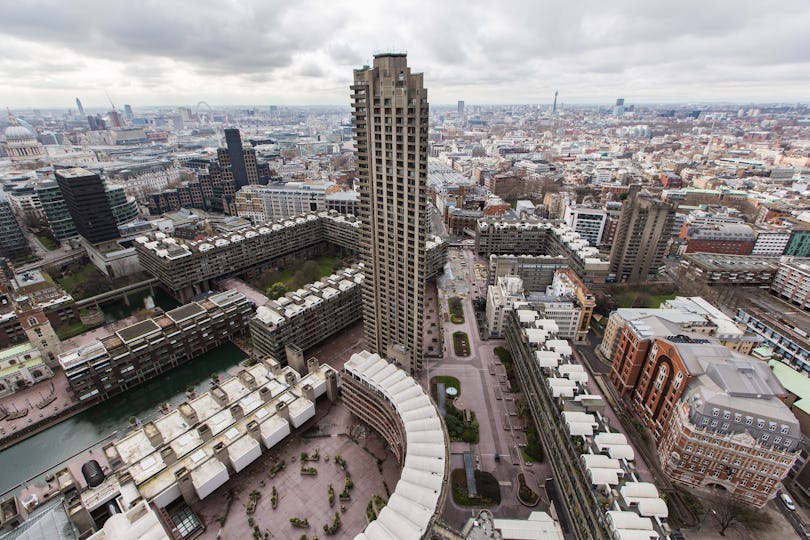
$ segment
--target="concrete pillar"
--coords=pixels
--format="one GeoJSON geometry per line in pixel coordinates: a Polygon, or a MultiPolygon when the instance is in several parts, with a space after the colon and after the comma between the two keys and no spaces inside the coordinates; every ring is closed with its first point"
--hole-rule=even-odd
{"type": "Polygon", "coordinates": [[[328,398],[330,402],[336,401],[339,396],[338,391],[338,372],[331,370],[326,374],[326,393],[328,398]]]}
{"type": "Polygon", "coordinates": [[[228,396],[226,392],[219,386],[214,386],[210,392],[211,396],[218,405],[223,406],[227,405],[228,401],[228,396]]]}
{"type": "Polygon", "coordinates": [[[305,384],[302,388],[302,393],[304,397],[310,401],[315,401],[316,399],[314,391],[314,388],[309,384],[305,384]]]}
{"type": "Polygon", "coordinates": [[[238,378],[243,385],[248,388],[252,390],[257,387],[256,379],[249,371],[245,370],[241,370],[238,374],[238,378]]]}
{"type": "Polygon", "coordinates": [[[177,461],[177,457],[175,452],[171,446],[167,446],[162,448],[160,452],[161,457],[166,465],[169,466],[173,464],[177,461]]]}
{"type": "Polygon", "coordinates": [[[199,497],[194,486],[189,471],[184,467],[177,469],[174,474],[179,486],[184,501],[188,506],[200,501],[199,497]]]}
{"type": "Polygon", "coordinates": [[[285,375],[285,382],[290,386],[294,386],[296,383],[297,379],[295,374],[291,372],[288,371],[285,375]]]}
{"type": "Polygon", "coordinates": [[[313,357],[307,360],[307,373],[311,373],[318,370],[319,368],[319,362],[317,358],[313,357]]]}
{"type": "Polygon", "coordinates": [[[157,448],[163,444],[164,440],[161,433],[157,428],[154,422],[150,421],[143,426],[144,432],[153,448],[157,448]]]}
{"type": "Polygon", "coordinates": [[[276,410],[276,414],[288,421],[290,420],[289,408],[287,406],[286,402],[280,401],[275,406],[276,410]]]}
{"type": "Polygon", "coordinates": [[[208,424],[201,424],[197,429],[199,435],[202,440],[206,441],[210,440],[213,436],[212,430],[208,424]]]}
{"type": "Polygon", "coordinates": [[[285,345],[285,351],[287,359],[287,365],[291,367],[300,374],[305,374],[306,362],[305,364],[303,350],[296,345],[289,343],[285,345]]]}
{"type": "Polygon", "coordinates": [[[233,467],[229,458],[228,447],[222,441],[213,446],[214,455],[219,461],[225,465],[227,469],[229,474],[233,474],[233,467]]]}
{"type": "Polygon", "coordinates": [[[259,391],[259,395],[260,397],[265,403],[272,399],[272,393],[269,387],[267,386],[263,386],[259,391]]]}
{"type": "Polygon", "coordinates": [[[182,403],[181,403],[178,409],[186,422],[189,426],[193,426],[199,422],[198,416],[196,412],[187,401],[182,403]]]}
{"type": "Polygon", "coordinates": [[[261,443],[262,441],[260,426],[257,421],[253,420],[247,424],[247,431],[250,436],[261,443]]]}

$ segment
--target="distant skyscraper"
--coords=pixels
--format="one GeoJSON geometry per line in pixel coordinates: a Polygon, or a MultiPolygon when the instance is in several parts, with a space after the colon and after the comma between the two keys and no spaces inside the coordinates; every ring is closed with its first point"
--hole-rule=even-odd
{"type": "Polygon", "coordinates": [[[465,103],[463,100],[459,100],[457,105],[458,115],[462,117],[465,113],[465,103]]]}
{"type": "Polygon", "coordinates": [[[555,112],[556,114],[557,108],[557,103],[558,91],[555,90],[552,113],[553,112],[555,112]]]}
{"type": "Polygon", "coordinates": [[[360,207],[362,256],[365,278],[363,286],[364,326],[367,347],[412,371],[421,369],[423,354],[423,302],[426,270],[428,101],[422,74],[411,73],[405,54],[379,54],[374,57],[373,67],[366,67],[354,71],[353,98],[353,116],[360,182],[360,207]]]}
{"type": "Polygon", "coordinates": [[[29,253],[29,248],[21,228],[13,212],[10,204],[4,193],[0,190],[0,256],[12,258],[29,253]]]}
{"type": "Polygon", "coordinates": [[[103,180],[96,174],[81,168],[74,168],[55,171],[55,176],[78,233],[89,242],[94,244],[114,239],[119,237],[119,233],[106,191],[103,180]]]}
{"type": "Polygon", "coordinates": [[[77,96],[76,101],[77,109],[78,109],[80,117],[84,117],[86,116],[81,102],[79,98],[77,96]]]}
{"type": "Polygon", "coordinates": [[[609,271],[619,282],[630,281],[634,282],[647,280],[657,275],[660,267],[663,265],[664,255],[675,218],[675,206],[659,199],[641,194],[639,185],[633,185],[623,205],[617,226],[611,251],[609,271]]]}
{"type": "Polygon", "coordinates": [[[225,134],[227,151],[233,176],[235,190],[237,191],[242,187],[249,184],[245,161],[242,142],[239,130],[231,128],[232,129],[225,129],[225,134]]]}
{"type": "Polygon", "coordinates": [[[622,98],[617,98],[614,108],[613,112],[614,116],[621,116],[623,115],[625,110],[624,103],[624,99],[622,98]]]}
{"type": "Polygon", "coordinates": [[[116,127],[118,128],[123,127],[123,122],[120,113],[114,109],[108,113],[110,121],[112,127],[116,127]]]}
{"type": "Polygon", "coordinates": [[[125,115],[128,120],[132,120],[134,118],[134,114],[131,105],[125,103],[124,108],[125,115]]]}

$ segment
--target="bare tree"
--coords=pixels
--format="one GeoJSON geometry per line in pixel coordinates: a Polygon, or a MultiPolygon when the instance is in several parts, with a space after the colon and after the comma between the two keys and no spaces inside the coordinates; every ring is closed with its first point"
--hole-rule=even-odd
{"type": "Polygon", "coordinates": [[[771,524],[771,519],[768,514],[736,499],[722,491],[711,498],[707,505],[707,514],[717,525],[719,534],[723,537],[728,529],[750,532],[761,530],[771,524]]]}

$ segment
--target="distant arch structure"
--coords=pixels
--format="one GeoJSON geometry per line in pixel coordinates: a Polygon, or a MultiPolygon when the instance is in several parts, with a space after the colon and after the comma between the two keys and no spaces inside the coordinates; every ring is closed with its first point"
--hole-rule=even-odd
{"type": "Polygon", "coordinates": [[[201,101],[197,103],[195,115],[199,122],[200,118],[200,109],[203,105],[208,111],[206,115],[207,122],[205,123],[211,124],[213,121],[213,116],[214,112],[212,107],[205,101],[201,101]]]}

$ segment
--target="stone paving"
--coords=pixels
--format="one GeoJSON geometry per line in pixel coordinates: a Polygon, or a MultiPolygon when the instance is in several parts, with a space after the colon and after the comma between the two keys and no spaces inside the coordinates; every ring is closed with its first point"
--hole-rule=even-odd
{"type": "MultiPolygon", "coordinates": [[[[486,286],[485,274],[481,269],[482,262],[471,251],[451,249],[449,273],[440,279],[438,288],[446,347],[443,359],[430,359],[426,365],[424,387],[430,378],[440,375],[454,376],[460,381],[461,393],[455,406],[473,410],[479,423],[479,444],[451,443],[451,468],[462,468],[462,452],[471,451],[480,470],[492,473],[501,485],[501,504],[490,509],[495,516],[507,518],[526,518],[532,510],[549,510],[542,485],[551,474],[550,467],[547,463],[526,464],[517,449],[526,443],[525,432],[520,431],[518,417],[507,414],[514,409],[514,396],[500,380],[506,376],[493,350],[505,344],[504,340],[480,340],[472,304],[472,297],[485,295],[486,286]],[[517,474],[524,471],[529,485],[541,495],[541,502],[531,510],[519,503],[516,496],[517,474]],[[453,296],[462,297],[465,322],[461,324],[450,324],[447,299],[453,296]],[[456,356],[452,348],[452,333],[460,330],[466,332],[470,342],[470,356],[456,356]]],[[[469,517],[475,516],[480,509],[456,506],[449,492],[442,519],[449,525],[460,529],[469,517]]]]}
{"type": "Polygon", "coordinates": [[[326,538],[322,525],[331,523],[336,512],[340,513],[341,529],[329,538],[352,538],[367,526],[365,509],[374,494],[387,499],[387,490],[394,490],[401,472],[399,464],[376,433],[364,426],[359,425],[341,402],[330,405],[324,398],[318,404],[320,411],[318,416],[280,445],[270,450],[213,494],[193,507],[206,527],[203,539],[227,538],[252,539],[256,526],[263,539],[265,533],[273,539],[299,539],[303,533],[310,537],[326,538]],[[354,487],[350,492],[352,500],[341,503],[337,497],[344,488],[345,474],[333,461],[336,453],[345,459],[354,487]],[[301,452],[313,453],[318,449],[321,460],[307,463],[318,471],[316,476],[301,476],[301,452]],[[246,514],[246,506],[253,490],[261,493],[254,515],[246,514]],[[286,467],[271,480],[268,470],[276,460],[285,460],[286,467]],[[292,517],[309,520],[309,529],[294,528],[289,521],[292,517]],[[224,515],[230,489],[234,498],[223,527],[218,520],[224,515]],[[335,491],[334,507],[329,507],[328,490],[330,483],[335,491]],[[273,510],[271,499],[274,485],[278,493],[278,507],[273,510]],[[253,526],[248,522],[249,517],[253,517],[253,526]],[[322,436],[312,437],[315,432],[322,436]]]}

